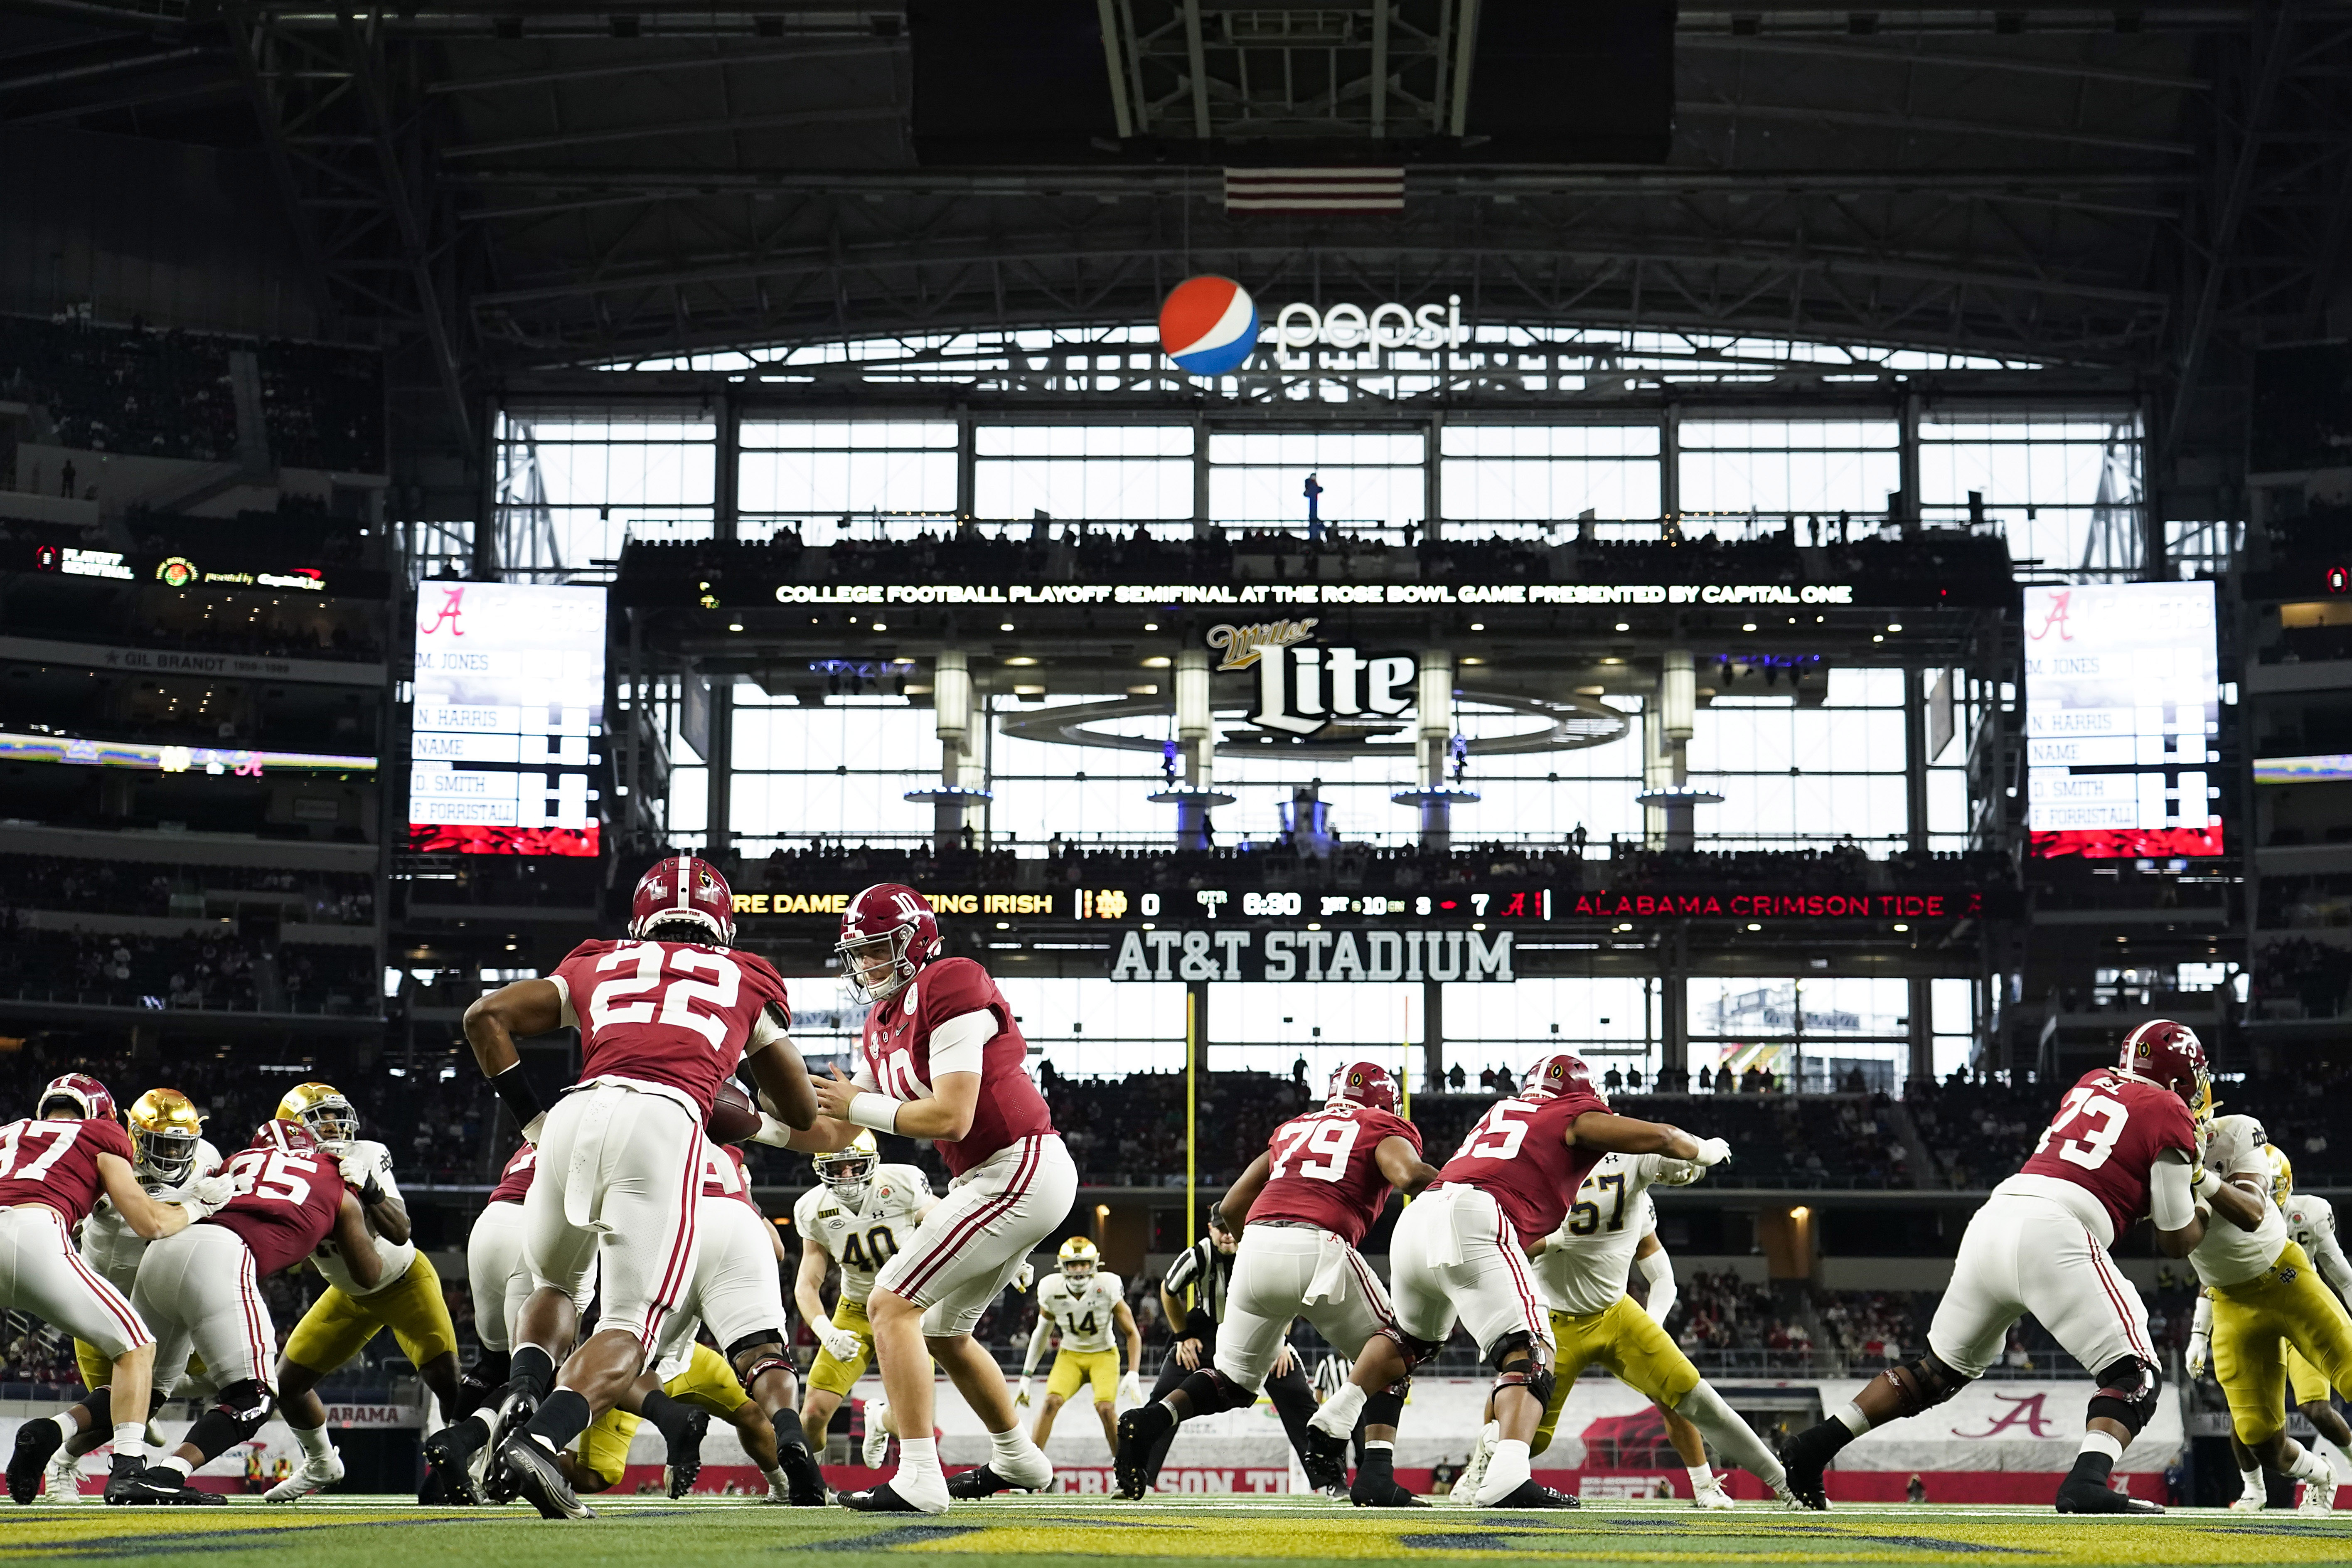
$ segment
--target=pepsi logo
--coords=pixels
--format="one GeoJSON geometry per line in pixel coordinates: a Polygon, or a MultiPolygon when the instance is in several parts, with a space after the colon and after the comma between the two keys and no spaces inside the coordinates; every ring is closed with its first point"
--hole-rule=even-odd
{"type": "Polygon", "coordinates": [[[1165,299],[1158,320],[1162,350],[1183,370],[1195,375],[1220,376],[1239,368],[1255,351],[1261,323],[1250,293],[1232,279],[1213,275],[1191,278],[1177,285],[1165,299]]]}

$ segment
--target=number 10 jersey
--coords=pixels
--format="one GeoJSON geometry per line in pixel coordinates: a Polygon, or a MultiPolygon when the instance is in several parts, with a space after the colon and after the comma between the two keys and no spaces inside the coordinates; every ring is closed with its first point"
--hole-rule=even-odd
{"type": "Polygon", "coordinates": [[[1340,1100],[1283,1123],[1269,1139],[1270,1171],[1266,1184],[1246,1216],[1249,1224],[1283,1219],[1328,1230],[1353,1247],[1360,1245],[1385,1204],[1391,1188],[1375,1157],[1380,1143],[1391,1136],[1405,1139],[1418,1156],[1423,1147],[1419,1129],[1390,1111],[1340,1100]]]}

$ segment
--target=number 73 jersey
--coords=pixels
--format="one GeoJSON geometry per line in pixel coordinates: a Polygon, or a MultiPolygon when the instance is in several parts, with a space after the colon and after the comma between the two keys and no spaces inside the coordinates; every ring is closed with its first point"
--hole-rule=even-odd
{"type": "Polygon", "coordinates": [[[1419,1155],[1423,1143],[1417,1128],[1391,1112],[1349,1101],[1337,1101],[1281,1124],[1269,1140],[1270,1170],[1266,1184],[1247,1215],[1250,1223],[1280,1219],[1314,1226],[1334,1234],[1352,1247],[1359,1246],[1387,1201],[1391,1187],[1375,1157],[1378,1147],[1388,1137],[1404,1138],[1419,1155]]]}
{"type": "Polygon", "coordinates": [[[1702,1166],[1655,1153],[1634,1155],[1614,1152],[1605,1154],[1587,1175],[1566,1218],[1533,1265],[1538,1293],[1548,1309],[1579,1316],[1604,1310],[1625,1294],[1630,1269],[1645,1227],[1643,1194],[1654,1183],[1684,1185],[1703,1174],[1702,1166]]]}
{"type": "Polygon", "coordinates": [[[2148,1213],[2153,1163],[2168,1150],[2178,1150],[2193,1164],[2200,1153],[2197,1128],[2187,1105],[2171,1089],[2109,1069],[2098,1069],[2084,1075],[2068,1093],[2021,1174],[2067,1181],[2086,1189],[2106,1211],[2112,1225],[2108,1246],[2148,1213]]]}

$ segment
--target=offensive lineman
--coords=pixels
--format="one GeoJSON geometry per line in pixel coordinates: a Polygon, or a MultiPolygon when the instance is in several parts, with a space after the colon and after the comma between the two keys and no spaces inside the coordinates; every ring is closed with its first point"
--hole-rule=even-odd
{"type": "MultiPolygon", "coordinates": [[[[1194,1372],[1167,1396],[1121,1416],[1114,1467],[1121,1495],[1135,1500],[1144,1493],[1146,1457],[1187,1417],[1254,1405],[1297,1317],[1304,1315],[1340,1353],[1360,1358],[1370,1345],[1396,1331],[1389,1298],[1357,1249],[1393,1190],[1412,1198],[1439,1175],[1422,1159],[1420,1131],[1396,1114],[1399,1095],[1393,1076],[1374,1063],[1356,1061],[1333,1070],[1323,1106],[1283,1123],[1219,1205],[1223,1215],[1244,1222],[1212,1367],[1194,1372]]],[[[1424,1507],[1392,1479],[1395,1428],[1407,1390],[1402,1376],[1382,1388],[1378,1406],[1367,1408],[1364,1458],[1349,1495],[1357,1506],[1424,1507]]]]}
{"type": "MultiPolygon", "coordinates": [[[[1586,1177],[1562,1226],[1538,1243],[1533,1260],[1536,1284],[1548,1314],[1554,1344],[1554,1384],[1530,1447],[1531,1457],[1547,1451],[1576,1376],[1595,1362],[1668,1415],[1688,1420],[1715,1443],[1726,1458],[1748,1469],[1793,1506],[1780,1465],[1767,1446],[1704,1379],[1660,1325],[1672,1300],[1638,1306],[1624,1289],[1632,1266],[1645,1239],[1656,1258],[1654,1218],[1645,1229],[1643,1214],[1654,1212],[1647,1189],[1655,1182],[1682,1186],[1700,1179],[1702,1166],[1654,1153],[1633,1155],[1613,1152],[1604,1156],[1586,1177]]],[[[1456,1489],[1475,1497],[1500,1431],[1491,1418],[1456,1489]]],[[[1690,1473],[1697,1507],[1731,1507],[1707,1467],[1703,1446],[1690,1473]]]]}
{"type": "Polygon", "coordinates": [[[1004,996],[980,963],[943,956],[934,911],[914,889],[882,883],[857,894],[844,915],[838,949],[845,974],[870,1001],[854,1079],[835,1074],[814,1085],[823,1116],[791,1146],[814,1152],[849,1147],[860,1127],[930,1140],[953,1175],[948,1193],[877,1278],[867,1310],[893,1421],[901,1434],[899,1465],[889,1482],[840,1500],[857,1510],[944,1512],[952,1498],[1049,1486],[1053,1466],[1022,1429],[1002,1372],[971,1337],[978,1319],[1024,1266],[1029,1250],[1067,1217],[1078,1186],[1076,1168],[1025,1067],[1027,1047],[1004,996]],[[991,1435],[992,1460],[949,1481],[940,1468],[934,1430],[933,1373],[923,1354],[927,1345],[991,1435]]]}
{"type": "Polygon", "coordinates": [[[2031,1158],[1972,1216],[1928,1331],[1928,1352],[1917,1362],[1881,1373],[1852,1404],[1791,1439],[1782,1453],[1791,1489],[1811,1508],[1827,1507],[1822,1474],[1836,1453],[1863,1433],[1939,1405],[1982,1373],[2003,1348],[2011,1326],[2030,1312],[2098,1382],[2078,1457],[2054,1500],[2058,1512],[2154,1513],[2162,1507],[2111,1489],[2111,1471],[2156,1409],[2162,1374],[2138,1292],[2107,1251],[2141,1215],[2152,1213],[2159,1247],[2169,1257],[2183,1258],[2207,1235],[2205,1204],[2250,1224],[2254,1205],[2215,1173],[2195,1169],[2213,1103],[2205,1054],[2193,1030],[2161,1018],[2136,1026],[2122,1040],[2116,1067],[2089,1071],[2069,1090],[2031,1158]]]}
{"type": "MultiPolygon", "coordinates": [[[[208,1206],[192,1196],[184,1204],[160,1203],[140,1188],[132,1143],[115,1117],[112,1097],[93,1077],[73,1072],[50,1080],[37,1101],[35,1116],[0,1127],[0,1306],[30,1312],[92,1344],[110,1363],[109,1377],[87,1395],[88,1421],[79,1405],[66,1414],[80,1425],[102,1431],[111,1420],[114,1454],[104,1495],[109,1503],[179,1501],[179,1477],[148,1462],[144,1436],[157,1344],[144,1315],[74,1252],[68,1227],[85,1219],[102,1193],[133,1232],[151,1241],[182,1234],[208,1206]]],[[[30,1504],[40,1489],[50,1459],[69,1435],[63,1417],[35,1417],[20,1426],[5,1474],[9,1493],[18,1504],[30,1504]]]]}
{"type": "MultiPolygon", "coordinates": [[[[540,1152],[525,1203],[526,1249],[536,1287],[527,1315],[547,1297],[550,1315],[576,1321],[594,1273],[603,1312],[596,1332],[572,1351],[525,1427],[501,1437],[490,1462],[504,1487],[530,1499],[544,1517],[593,1517],[566,1482],[556,1457],[638,1379],[694,1274],[707,1119],[720,1081],[746,1061],[772,1110],[795,1129],[814,1121],[816,1105],[803,1068],[785,1032],[790,1019],[782,981],[761,958],[734,951],[733,894],[709,863],[683,854],[660,859],[634,889],[628,940],[584,942],[547,977],[512,983],[475,1001],[464,1023],[478,1062],[540,1152]],[[553,1109],[544,1108],[522,1074],[515,1040],[571,1025],[582,1029],[583,1076],[553,1109]]],[[[453,1478],[489,1435],[479,1416],[470,1416],[427,1441],[436,1469],[453,1478]]],[[[551,1380],[553,1350],[535,1341],[515,1353],[512,1379],[536,1396],[551,1380]]]]}
{"type": "Polygon", "coordinates": [[[1481,1120],[1425,1193],[1401,1215],[1390,1244],[1395,1325],[1368,1344],[1344,1389],[1319,1410],[1309,1426],[1332,1445],[1344,1441],[1372,1389],[1398,1382],[1441,1347],[1460,1320],[1496,1373],[1493,1407],[1501,1431],[1473,1506],[1571,1508],[1579,1502],[1532,1480],[1530,1447],[1553,1390],[1551,1331],[1530,1279],[1521,1237],[1546,1237],[1559,1227],[1587,1175],[1605,1152],[1661,1153],[1709,1167],[1729,1157],[1723,1139],[1697,1139],[1672,1126],[1612,1115],[1580,1058],[1552,1053],[1528,1066],[1519,1096],[1499,1100],[1481,1120]]]}
{"type": "Polygon", "coordinates": [[[1099,1270],[1099,1251],[1088,1238],[1073,1236],[1059,1249],[1056,1272],[1041,1283],[1037,1290],[1037,1321],[1028,1343],[1015,1400],[1016,1409],[1028,1407],[1030,1384],[1048,1337],[1058,1328],[1061,1341],[1048,1381],[1045,1404],[1035,1423],[1031,1438],[1041,1450],[1046,1446],[1058,1409],[1083,1386],[1090,1385],[1094,1408],[1103,1426],[1108,1448],[1116,1453],[1118,1401],[1141,1404],[1139,1384],[1140,1335],[1117,1275],[1099,1270]],[[1127,1344],[1128,1370],[1122,1378],[1114,1332],[1127,1344]]]}
{"type": "Polygon", "coordinates": [[[360,1199],[381,1265],[379,1281],[372,1288],[361,1287],[339,1248],[331,1243],[320,1248],[311,1262],[329,1285],[289,1332],[277,1369],[278,1409],[304,1454],[299,1467],[264,1495],[269,1502],[291,1502],[342,1479],[346,1468],[326,1433],[327,1412],[313,1389],[324,1378],[356,1357],[385,1328],[451,1419],[460,1397],[457,1336],[436,1269],[412,1242],[408,1213],[392,1172],[389,1149],[380,1142],[361,1139],[359,1117],[350,1100],[331,1085],[314,1081],[297,1086],[282,1098],[275,1116],[309,1127],[360,1199]]]}
{"type": "MultiPolygon", "coordinates": [[[[863,1373],[875,1348],[866,1309],[877,1271],[902,1250],[937,1204],[923,1173],[912,1165],[882,1163],[874,1132],[863,1129],[844,1149],[814,1154],[811,1162],[819,1184],[803,1194],[795,1205],[793,1224],[803,1241],[794,1282],[795,1301],[822,1347],[809,1373],[800,1424],[814,1444],[822,1444],[838,1408],[863,1373]],[[841,1267],[841,1286],[835,1308],[827,1315],[821,1296],[829,1259],[841,1267]]],[[[867,1401],[865,1458],[867,1468],[877,1468],[887,1450],[887,1404],[878,1398],[867,1401]]]]}

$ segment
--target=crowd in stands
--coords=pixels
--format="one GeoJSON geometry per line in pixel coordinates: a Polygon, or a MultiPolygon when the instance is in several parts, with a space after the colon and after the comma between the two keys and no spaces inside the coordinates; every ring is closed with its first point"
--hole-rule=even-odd
{"type": "Polygon", "coordinates": [[[225,926],[220,934],[184,937],[34,930],[13,921],[0,928],[0,993],[24,998],[160,1010],[192,1009],[363,1015],[373,1012],[378,986],[373,948],[282,942],[238,935],[225,926]]]}
{"type": "Polygon", "coordinates": [[[2333,1018],[2342,1013],[2347,986],[2352,986],[2352,949],[2306,937],[2290,937],[2266,942],[2255,950],[2251,996],[2259,1015],[2265,1017],[2333,1018]]]}
{"type": "Polygon", "coordinates": [[[373,923],[376,879],[372,874],[254,867],[178,864],[0,853],[0,911],[36,910],[162,917],[203,918],[210,896],[222,895],[220,902],[292,902],[301,919],[319,923],[365,925],[373,923]],[[236,898],[236,894],[278,895],[265,901],[236,898]]]}
{"type": "Polygon", "coordinates": [[[1971,1075],[1963,1068],[1937,1085],[1915,1079],[1907,1087],[1904,1105],[1927,1148],[1937,1162],[1946,1186],[1954,1189],[1988,1188],[2021,1167],[2055,1110],[2055,1087],[2026,1082],[2010,1083],[1990,1075],[1971,1075]]]}

